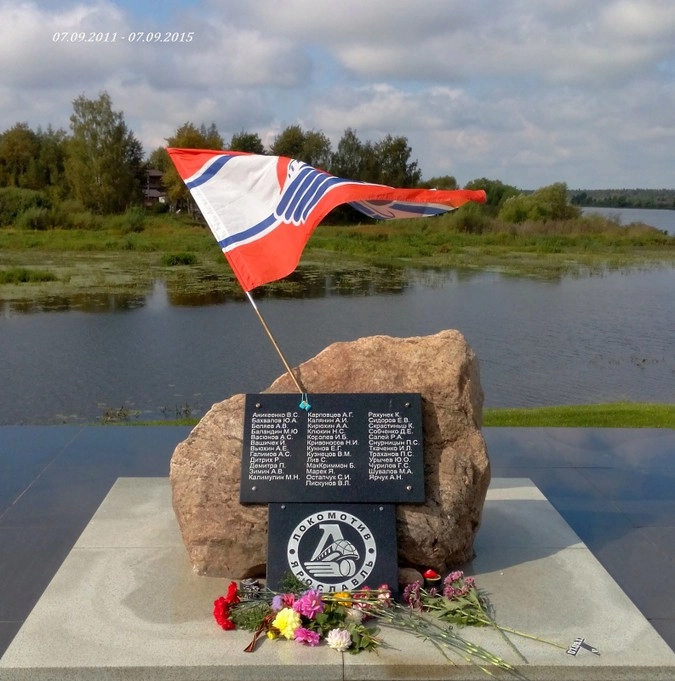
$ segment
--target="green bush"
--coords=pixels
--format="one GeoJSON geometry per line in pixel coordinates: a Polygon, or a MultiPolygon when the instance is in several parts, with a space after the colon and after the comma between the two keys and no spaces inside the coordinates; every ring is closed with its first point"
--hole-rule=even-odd
{"type": "Polygon", "coordinates": [[[161,262],[163,266],[169,266],[191,265],[196,264],[197,260],[196,254],[184,252],[185,253],[167,254],[163,255],[161,262]]]}
{"type": "Polygon", "coordinates": [[[148,212],[154,215],[160,215],[165,214],[169,212],[170,208],[168,203],[155,202],[148,208],[148,212]]]}
{"type": "Polygon", "coordinates": [[[135,207],[126,211],[124,215],[126,219],[127,224],[125,233],[139,233],[143,231],[145,227],[146,214],[143,208],[135,207]]]}
{"type": "Polygon", "coordinates": [[[19,229],[34,230],[42,231],[57,228],[68,229],[73,227],[72,216],[67,212],[63,210],[59,204],[57,204],[48,209],[46,208],[31,207],[21,213],[15,221],[15,227],[19,229]]]}
{"type": "Polygon", "coordinates": [[[69,198],[59,202],[59,206],[66,212],[72,214],[86,212],[84,205],[79,201],[73,198],[69,198]]]}
{"type": "Polygon", "coordinates": [[[8,270],[0,270],[0,284],[15,284],[37,282],[55,281],[58,277],[49,271],[31,269],[20,267],[22,268],[12,268],[8,270]]]}
{"type": "Polygon", "coordinates": [[[47,208],[35,207],[30,207],[21,213],[16,219],[14,224],[18,229],[37,230],[46,230],[53,227],[51,211],[47,208]]]}
{"type": "Polygon", "coordinates": [[[482,234],[488,227],[490,220],[482,206],[475,203],[468,203],[452,213],[450,217],[450,224],[452,229],[459,232],[477,234],[482,234]]]}
{"type": "Polygon", "coordinates": [[[144,210],[138,207],[134,207],[121,214],[109,216],[106,221],[108,226],[124,235],[129,234],[142,232],[144,230],[146,217],[144,210]]]}
{"type": "Polygon", "coordinates": [[[528,195],[522,194],[512,196],[506,199],[498,214],[498,218],[503,221],[513,223],[522,223],[526,221],[540,222],[544,223],[551,220],[567,220],[579,218],[582,211],[577,207],[569,204],[566,183],[555,183],[548,186],[543,187],[528,195]]]}
{"type": "Polygon", "coordinates": [[[97,215],[85,210],[81,210],[80,212],[70,213],[67,227],[73,229],[94,231],[103,229],[104,224],[104,217],[97,215]]]}
{"type": "Polygon", "coordinates": [[[14,187],[4,187],[0,189],[0,226],[6,226],[13,225],[19,216],[28,209],[48,209],[52,206],[50,200],[44,192],[14,187]]]}

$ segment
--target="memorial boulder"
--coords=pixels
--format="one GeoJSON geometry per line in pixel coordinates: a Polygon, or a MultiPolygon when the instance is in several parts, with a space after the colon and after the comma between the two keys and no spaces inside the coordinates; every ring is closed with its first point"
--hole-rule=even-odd
{"type": "MultiPolygon", "coordinates": [[[[490,479],[490,465],[481,427],[483,397],[476,355],[459,331],[447,330],[430,336],[405,338],[377,336],[333,344],[297,368],[296,373],[312,397],[312,393],[420,393],[422,400],[425,501],[413,504],[399,503],[396,508],[399,568],[432,568],[441,572],[470,560],[490,479]]],[[[199,574],[237,578],[264,576],[267,556],[268,505],[240,503],[241,464],[244,426],[245,395],[236,395],[213,406],[185,440],[176,447],[171,461],[170,474],[174,510],[194,570],[199,574]]],[[[284,374],[263,393],[290,393],[297,392],[289,376],[284,374]]]]}

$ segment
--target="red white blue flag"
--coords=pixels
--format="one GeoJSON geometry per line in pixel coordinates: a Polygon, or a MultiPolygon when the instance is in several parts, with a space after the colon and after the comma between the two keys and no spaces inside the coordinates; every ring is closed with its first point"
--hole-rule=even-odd
{"type": "Polygon", "coordinates": [[[379,219],[408,218],[438,215],[454,209],[469,201],[485,202],[485,192],[468,190],[441,190],[405,189],[338,178],[295,159],[228,151],[168,148],[168,152],[181,177],[185,182],[244,290],[249,291],[258,286],[283,278],[295,270],[305,246],[315,227],[336,206],[347,203],[370,217],[379,219]]]}

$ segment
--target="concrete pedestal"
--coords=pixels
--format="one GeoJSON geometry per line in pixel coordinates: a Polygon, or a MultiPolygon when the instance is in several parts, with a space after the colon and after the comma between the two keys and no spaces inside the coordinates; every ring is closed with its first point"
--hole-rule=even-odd
{"type": "MultiPolygon", "coordinates": [[[[455,657],[453,666],[432,645],[403,632],[382,628],[385,644],[378,653],[340,654],[326,647],[311,648],[288,641],[263,641],[253,655],[242,652],[251,638],[248,632],[224,632],[217,627],[211,614],[213,600],[226,591],[227,580],[199,577],[191,571],[171,506],[169,481],[165,478],[119,478],[1,660],[0,677],[4,681],[154,680],[161,681],[266,681],[271,678],[327,681],[393,679],[486,679],[483,671],[455,657]]],[[[500,623],[568,646],[579,636],[601,651],[600,657],[582,648],[575,657],[555,647],[513,636],[513,640],[528,662],[521,661],[494,630],[472,628],[457,630],[466,638],[509,660],[527,680],[675,680],[675,655],[529,479],[493,479],[486,501],[483,524],[475,544],[477,558],[464,568],[490,596],[500,623]]]]}

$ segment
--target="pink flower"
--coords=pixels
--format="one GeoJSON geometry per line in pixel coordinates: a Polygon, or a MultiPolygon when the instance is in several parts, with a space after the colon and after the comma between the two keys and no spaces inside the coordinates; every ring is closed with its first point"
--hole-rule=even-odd
{"type": "Polygon", "coordinates": [[[476,588],[474,577],[465,577],[463,571],[455,571],[448,575],[443,582],[444,586],[443,591],[443,596],[450,600],[466,597],[470,592],[476,588]]]}
{"type": "Polygon", "coordinates": [[[412,610],[422,610],[422,602],[420,592],[422,584],[420,580],[407,584],[404,590],[403,598],[412,610]]]}
{"type": "Polygon", "coordinates": [[[322,600],[320,591],[310,589],[303,594],[299,599],[294,602],[292,607],[295,611],[312,620],[316,615],[324,610],[324,605],[322,600]]]}
{"type": "Polygon", "coordinates": [[[353,607],[363,610],[367,610],[371,605],[370,601],[373,597],[371,595],[372,591],[369,586],[362,586],[359,593],[355,593],[354,598],[353,607]]]}
{"type": "Polygon", "coordinates": [[[295,640],[310,646],[317,646],[320,641],[320,635],[316,632],[303,627],[299,627],[295,630],[294,639],[295,640]]]}
{"type": "Polygon", "coordinates": [[[385,607],[389,607],[393,604],[391,592],[387,584],[382,584],[378,589],[378,594],[377,598],[381,606],[385,607]]]}
{"type": "Polygon", "coordinates": [[[278,594],[273,597],[271,606],[273,611],[277,612],[284,608],[291,608],[295,601],[295,595],[291,593],[285,593],[283,594],[278,594]]]}

